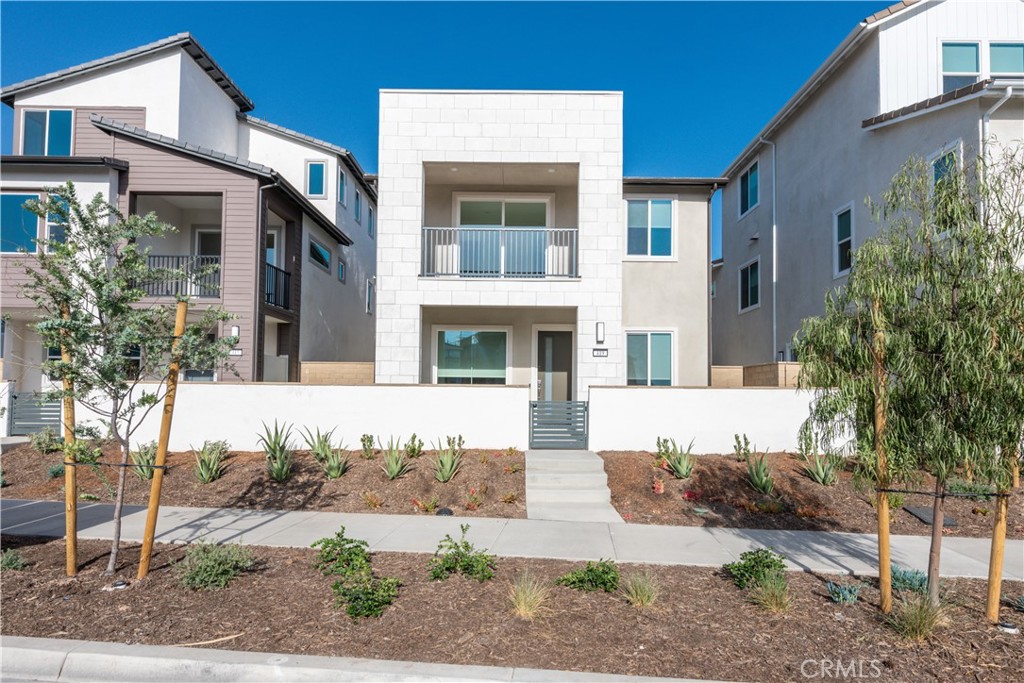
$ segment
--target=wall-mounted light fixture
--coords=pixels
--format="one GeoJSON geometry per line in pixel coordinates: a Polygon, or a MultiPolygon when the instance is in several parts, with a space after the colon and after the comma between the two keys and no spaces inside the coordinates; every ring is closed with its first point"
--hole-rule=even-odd
{"type": "Polygon", "coordinates": [[[240,335],[240,329],[238,325],[232,325],[230,329],[230,334],[229,336],[238,338],[240,335]]]}
{"type": "Polygon", "coordinates": [[[597,322],[595,334],[596,334],[596,343],[601,344],[605,343],[605,322],[597,322]]]}

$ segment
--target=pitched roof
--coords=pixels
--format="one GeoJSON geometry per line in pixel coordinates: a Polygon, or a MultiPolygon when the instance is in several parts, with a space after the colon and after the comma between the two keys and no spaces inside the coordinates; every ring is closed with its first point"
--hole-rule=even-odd
{"type": "Polygon", "coordinates": [[[89,116],[92,124],[103,130],[114,133],[123,134],[138,140],[151,143],[221,165],[272,180],[287,195],[296,202],[311,219],[343,245],[352,245],[352,240],[330,220],[325,216],[300,192],[282,176],[270,167],[215,150],[191,144],[93,113],[89,116]]]}
{"type": "Polygon", "coordinates": [[[3,155],[0,159],[0,164],[7,165],[32,166],[105,166],[115,170],[122,171],[128,170],[129,165],[127,161],[111,157],[93,156],[49,156],[27,155],[3,155]]]}
{"type": "Polygon", "coordinates": [[[322,149],[335,154],[344,159],[350,170],[354,172],[366,191],[376,200],[376,190],[373,186],[353,154],[347,149],[335,144],[305,134],[248,114],[237,113],[238,119],[270,131],[322,149]]]}
{"type": "Polygon", "coordinates": [[[862,121],[862,128],[871,128],[915,114],[923,113],[929,110],[942,108],[946,105],[971,99],[975,96],[980,96],[991,90],[996,91],[1004,83],[1010,84],[1019,91],[1021,79],[998,79],[988,78],[955,90],[908,105],[904,107],[881,114],[862,121]]]}
{"type": "Polygon", "coordinates": [[[0,101],[9,105],[13,105],[14,96],[80,75],[126,62],[160,51],[175,48],[182,48],[232,100],[242,112],[251,111],[255,106],[242,92],[191,34],[186,32],[177,34],[139,47],[10,85],[0,89],[0,101]]]}

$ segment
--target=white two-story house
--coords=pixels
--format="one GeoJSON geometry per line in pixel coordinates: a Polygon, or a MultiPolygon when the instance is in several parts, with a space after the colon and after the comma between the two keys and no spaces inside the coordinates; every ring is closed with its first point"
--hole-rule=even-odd
{"type": "Polygon", "coordinates": [[[534,398],[541,403],[585,402],[591,385],[709,385],[709,198],[722,179],[682,178],[623,178],[622,92],[551,92],[382,90],[380,94],[378,272],[376,382],[531,386],[534,398]]]}
{"type": "Polygon", "coordinates": [[[905,0],[862,21],[722,173],[731,179],[722,199],[722,262],[716,269],[713,314],[713,358],[715,365],[746,365],[794,359],[791,342],[805,318],[823,313],[826,293],[844,284],[859,245],[878,231],[864,202],[868,196],[878,200],[904,162],[913,155],[927,160],[938,177],[944,169],[1024,140],[1024,5],[1018,0],[905,0]]]}

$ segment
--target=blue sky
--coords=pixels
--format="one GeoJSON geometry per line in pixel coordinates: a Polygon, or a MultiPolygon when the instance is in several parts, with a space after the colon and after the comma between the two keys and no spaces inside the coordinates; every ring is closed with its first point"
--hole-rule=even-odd
{"type": "MultiPolygon", "coordinates": [[[[208,2],[204,3],[114,2],[39,3],[0,1],[0,81],[5,85],[130,48],[182,31],[190,31],[255,103],[258,116],[350,148],[369,172],[377,169],[378,90],[383,88],[611,89],[624,91],[625,175],[717,176],[860,20],[892,2],[658,2],[488,3],[208,2]]],[[[11,153],[11,111],[2,107],[0,151],[11,153]]],[[[714,252],[719,253],[716,224],[714,252]]]]}

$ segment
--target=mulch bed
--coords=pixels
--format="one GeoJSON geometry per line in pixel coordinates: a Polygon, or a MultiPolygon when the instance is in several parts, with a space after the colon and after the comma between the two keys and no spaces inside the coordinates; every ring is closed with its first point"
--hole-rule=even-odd
{"type": "MultiPolygon", "coordinates": [[[[75,580],[64,577],[64,544],[59,540],[4,538],[4,547],[17,547],[30,565],[26,570],[3,572],[3,634],[167,645],[188,644],[235,636],[210,646],[223,649],[606,672],[610,673],[759,681],[802,680],[808,671],[821,678],[822,660],[858,666],[863,675],[885,681],[1024,681],[1024,636],[1001,633],[984,622],[985,582],[951,579],[943,582],[950,622],[925,643],[905,642],[880,619],[875,586],[865,583],[859,604],[841,607],[829,601],[822,576],[794,573],[789,575],[795,605],[785,614],[772,614],[750,604],[740,590],[713,568],[649,567],[661,587],[656,606],[641,612],[627,604],[619,594],[583,593],[553,586],[546,613],[532,621],[520,620],[509,612],[508,592],[511,579],[524,569],[549,581],[576,566],[563,562],[499,558],[495,579],[483,584],[457,576],[440,583],[427,581],[427,555],[376,554],[373,561],[377,574],[399,577],[403,584],[396,602],[379,618],[354,622],[332,604],[331,580],[312,569],[313,550],[254,548],[258,569],[237,579],[216,594],[180,588],[169,565],[183,555],[182,547],[157,546],[150,577],[123,590],[103,591],[115,578],[133,579],[138,547],[129,545],[121,555],[123,566],[116,577],[102,576],[109,544],[97,541],[79,542],[84,568],[75,580]]],[[[1015,597],[1024,591],[1022,582],[1006,582],[1004,592],[1015,597]]],[[[1004,618],[1024,622],[1024,616],[1004,606],[1004,618]]],[[[639,569],[622,565],[624,576],[639,569]]]]}
{"type": "MultiPolygon", "coordinates": [[[[191,452],[169,453],[160,503],[181,506],[378,513],[424,514],[413,505],[413,499],[425,502],[436,496],[441,507],[448,507],[458,516],[525,518],[525,455],[520,452],[466,450],[459,473],[447,485],[435,481],[433,471],[434,453],[428,452],[413,460],[413,469],[403,477],[389,482],[380,468],[382,457],[378,451],[373,460],[363,459],[358,451],[351,454],[352,469],[339,479],[328,480],[309,452],[301,451],[295,454],[293,476],[282,484],[268,478],[263,452],[231,452],[225,461],[224,476],[210,484],[200,484],[193,474],[194,456],[191,452]],[[475,489],[483,501],[476,510],[465,509],[470,488],[475,489]],[[380,499],[380,507],[370,507],[365,498],[369,493],[380,499]]],[[[62,453],[41,454],[26,443],[4,449],[0,462],[7,484],[1,495],[12,498],[63,500],[64,477],[49,478],[48,467],[62,462],[62,453]]],[[[103,467],[98,475],[94,468],[78,467],[79,492],[104,502],[112,501],[111,486],[116,483],[117,469],[103,467]],[[100,475],[109,481],[105,486],[100,475]]],[[[149,484],[129,471],[126,487],[126,503],[144,505],[148,502],[149,484]]],[[[114,449],[104,449],[104,461],[119,462],[119,456],[114,449]]]]}
{"type": "MultiPolygon", "coordinates": [[[[807,478],[801,471],[802,460],[798,455],[781,452],[768,454],[768,461],[775,477],[775,493],[771,496],[760,495],[749,485],[746,464],[738,461],[734,455],[700,455],[690,479],[676,480],[670,473],[655,467],[655,454],[641,451],[600,452],[605,464],[613,505],[628,522],[652,524],[766,529],[811,530],[875,533],[877,529],[875,508],[871,504],[872,496],[855,488],[851,471],[840,472],[837,485],[824,487],[807,478]],[[653,484],[656,477],[664,481],[664,494],[654,494],[653,484]]],[[[947,497],[945,501],[945,516],[954,518],[957,525],[945,531],[950,536],[990,537],[995,501],[947,497]]],[[[1024,491],[1023,487],[1014,491],[1009,503],[1008,538],[1024,538],[1024,491]]],[[[895,534],[929,535],[930,527],[900,508],[892,512],[891,532],[895,534]]],[[[907,495],[905,505],[932,507],[932,496],[907,495]]],[[[914,490],[932,491],[935,479],[923,474],[923,479],[914,490]]]]}

